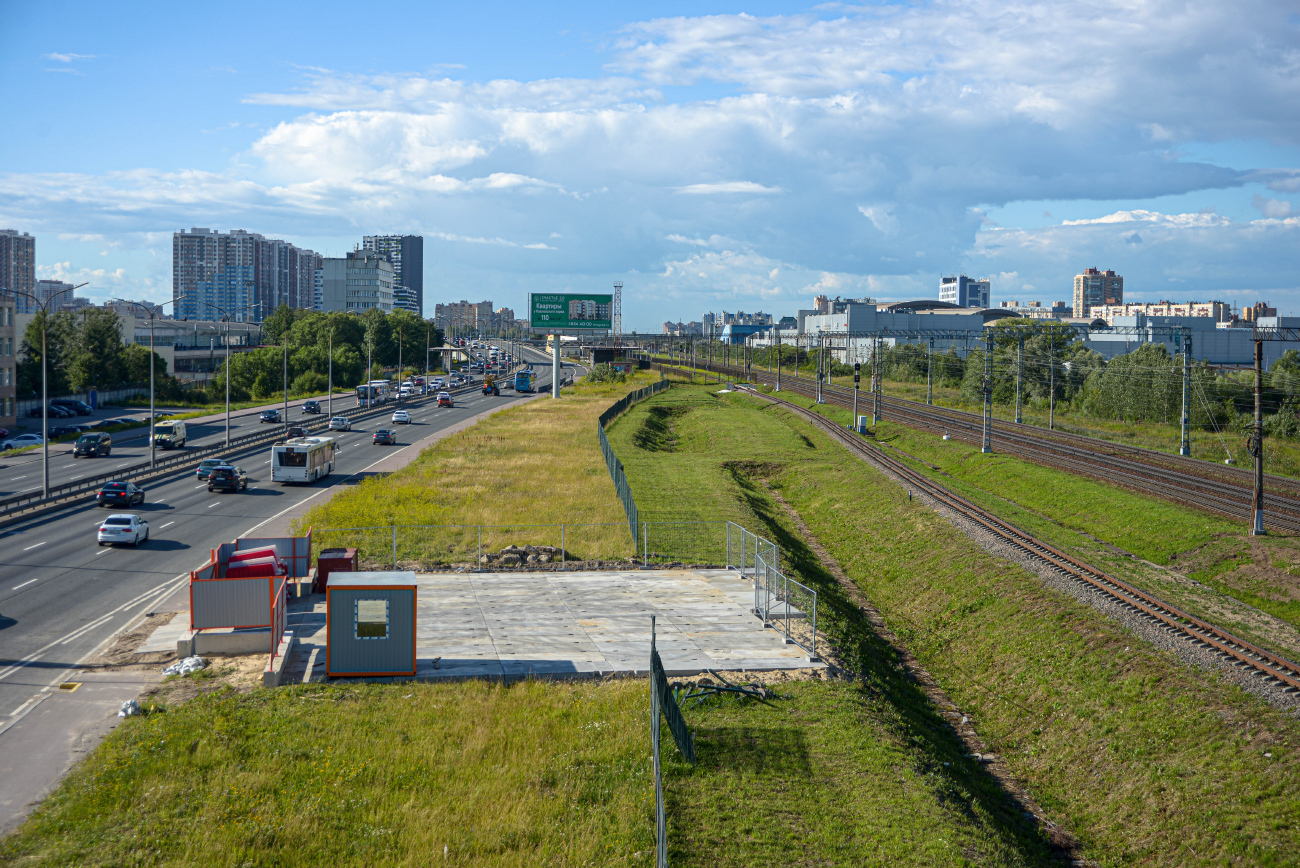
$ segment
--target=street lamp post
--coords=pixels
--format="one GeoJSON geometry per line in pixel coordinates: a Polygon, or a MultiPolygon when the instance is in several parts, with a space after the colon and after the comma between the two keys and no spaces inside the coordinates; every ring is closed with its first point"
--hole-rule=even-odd
{"type": "MultiPolygon", "coordinates": [[[[125,301],[125,303],[142,307],[149,316],[150,328],[150,406],[148,434],[150,449],[150,468],[155,467],[155,457],[156,453],[154,432],[155,416],[155,390],[154,329],[155,321],[159,311],[164,305],[178,302],[188,296],[179,296],[168,302],[164,302],[152,308],[145,307],[136,302],[125,301]]],[[[115,299],[119,301],[125,300],[115,299]]]]}
{"type": "Polygon", "coordinates": [[[42,345],[41,349],[42,367],[42,444],[43,498],[49,498],[48,445],[48,395],[47,372],[47,334],[49,309],[55,298],[63,294],[88,285],[84,283],[79,285],[53,293],[43,300],[24,292],[13,290],[15,295],[21,295],[35,302],[42,314],[42,345]]]}
{"type": "Polygon", "coordinates": [[[332,397],[333,393],[332,378],[332,364],[333,358],[332,345],[334,330],[332,325],[329,334],[328,382],[327,401],[327,416],[331,419],[333,418],[332,409],[332,397]]]}
{"type": "Polygon", "coordinates": [[[231,318],[251,308],[260,307],[260,302],[244,306],[233,311],[228,312],[220,307],[209,302],[204,302],[204,305],[217,311],[221,316],[221,320],[226,325],[225,342],[226,355],[225,362],[226,373],[225,394],[225,435],[224,446],[229,449],[230,443],[231,409],[231,363],[232,355],[230,341],[230,331],[229,327],[231,318]]]}

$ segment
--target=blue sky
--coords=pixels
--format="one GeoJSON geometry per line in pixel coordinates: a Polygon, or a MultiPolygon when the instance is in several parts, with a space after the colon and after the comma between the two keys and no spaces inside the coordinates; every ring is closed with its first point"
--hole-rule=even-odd
{"type": "Polygon", "coordinates": [[[820,292],[894,300],[936,294],[939,275],[959,271],[993,278],[993,299],[1067,300],[1073,274],[1089,265],[1120,271],[1134,300],[1213,298],[1300,310],[1300,23],[1287,3],[1065,2],[1044,5],[984,2],[864,5],[523,3],[427,4],[161,4],[21,3],[0,1],[0,68],[14,130],[0,138],[0,226],[35,233],[40,276],[90,281],[91,296],[170,297],[170,233],[191,226],[250,229],[339,256],[367,233],[402,231],[426,236],[426,302],[487,297],[522,311],[527,291],[603,288],[624,281],[626,323],[644,331],[715,308],[791,313],[820,292]]]}

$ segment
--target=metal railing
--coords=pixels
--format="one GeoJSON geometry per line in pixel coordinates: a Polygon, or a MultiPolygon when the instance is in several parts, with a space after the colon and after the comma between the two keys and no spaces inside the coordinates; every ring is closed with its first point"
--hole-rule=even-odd
{"type": "Polygon", "coordinates": [[[610,529],[622,527],[622,523],[560,523],[554,524],[478,525],[399,525],[313,528],[312,534],[317,549],[355,547],[361,560],[377,564],[390,564],[394,570],[403,562],[427,569],[464,568],[480,571],[519,568],[567,568],[571,562],[592,560],[627,561],[635,554],[626,544],[612,541],[610,529]]]}
{"type": "Polygon", "coordinates": [[[726,544],[727,568],[739,571],[754,582],[754,613],[765,623],[781,629],[787,643],[797,645],[807,651],[811,660],[816,660],[817,591],[783,574],[780,568],[781,558],[780,549],[777,544],[753,533],[733,522],[727,522],[726,544]],[[796,613],[801,613],[809,621],[811,638],[804,642],[791,630],[791,621],[800,618],[796,613]]]}

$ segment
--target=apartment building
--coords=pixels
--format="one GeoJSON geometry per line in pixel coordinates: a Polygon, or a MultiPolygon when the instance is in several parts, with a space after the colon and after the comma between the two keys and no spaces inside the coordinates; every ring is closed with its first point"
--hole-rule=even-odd
{"type": "Polygon", "coordinates": [[[18,311],[25,313],[34,312],[35,304],[21,293],[34,294],[36,290],[35,263],[35,238],[29,234],[10,229],[0,229],[0,290],[13,294],[13,303],[18,311]]]}
{"type": "Polygon", "coordinates": [[[1099,318],[1114,326],[1116,317],[1124,317],[1137,315],[1154,316],[1206,317],[1218,322],[1229,322],[1233,321],[1232,304],[1220,301],[1175,303],[1167,300],[1163,300],[1155,303],[1137,303],[1101,305],[1091,308],[1090,317],[1099,318]]]}
{"type": "Polygon", "coordinates": [[[315,275],[323,258],[313,251],[301,249],[290,243],[240,229],[225,233],[205,227],[173,233],[173,298],[177,300],[173,315],[187,319],[230,317],[240,321],[260,321],[281,306],[309,309],[315,305],[315,275]]]}
{"type": "Polygon", "coordinates": [[[400,293],[401,303],[397,305],[413,312],[422,317],[424,300],[423,287],[423,237],[418,235],[377,235],[363,237],[362,248],[382,254],[393,264],[395,279],[395,288],[403,288],[410,291],[400,293]]]}
{"type": "Polygon", "coordinates": [[[344,258],[323,258],[314,282],[319,294],[315,309],[325,311],[343,311],[362,313],[375,308],[390,313],[395,305],[397,285],[394,266],[386,256],[375,251],[362,249],[351,252],[344,258]]]}
{"type": "Polygon", "coordinates": [[[1113,270],[1100,271],[1090,267],[1074,277],[1073,312],[1075,317],[1089,317],[1093,307],[1104,306],[1123,305],[1124,283],[1122,276],[1117,275],[1113,270]]]}
{"type": "Polygon", "coordinates": [[[1046,307],[1039,301],[1027,301],[1023,303],[1014,300],[1000,302],[999,310],[1006,310],[1017,314],[1022,317],[1036,319],[1065,319],[1072,315],[1071,308],[1063,301],[1057,301],[1051,307],[1046,307]]]}
{"type": "Polygon", "coordinates": [[[465,300],[457,302],[435,305],[434,324],[446,333],[486,332],[494,330],[493,305],[491,301],[472,303],[465,300]]]}

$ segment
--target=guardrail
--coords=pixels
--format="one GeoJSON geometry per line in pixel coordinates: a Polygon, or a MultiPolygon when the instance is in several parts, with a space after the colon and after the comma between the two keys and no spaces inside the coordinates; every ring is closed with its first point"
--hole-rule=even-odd
{"type": "MultiPolygon", "coordinates": [[[[0,519],[24,509],[70,501],[96,489],[105,482],[122,480],[137,481],[170,474],[179,467],[192,464],[205,458],[226,454],[235,454],[258,445],[272,443],[284,436],[282,423],[270,431],[261,431],[232,439],[228,447],[223,443],[181,451],[159,460],[150,468],[146,462],[135,466],[52,486],[48,498],[39,492],[15,495],[0,500],[0,519]]],[[[377,406],[353,408],[333,414],[359,420],[377,417],[400,405],[395,402],[386,402],[377,406]]],[[[309,433],[323,431],[328,428],[328,418],[295,423],[309,433]]],[[[458,394],[475,390],[467,387],[453,391],[458,394]]]]}

